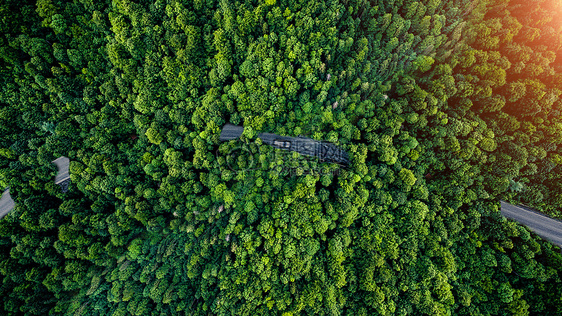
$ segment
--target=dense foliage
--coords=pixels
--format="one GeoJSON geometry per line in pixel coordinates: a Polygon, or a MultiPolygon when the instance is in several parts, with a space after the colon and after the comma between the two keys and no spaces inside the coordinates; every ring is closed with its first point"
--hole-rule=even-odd
{"type": "Polygon", "coordinates": [[[562,36],[562,6],[558,0],[350,0],[180,1],[4,0],[0,6],[0,187],[8,187],[18,207],[0,221],[1,308],[6,315],[376,315],[558,315],[562,313],[562,257],[554,246],[499,215],[499,199],[524,202],[562,219],[562,36]],[[352,165],[347,169],[277,150],[255,139],[261,131],[333,142],[349,151],[352,165]],[[62,155],[70,158],[71,187],[65,194],[52,181],[56,171],[50,161],[62,155]],[[246,127],[240,141],[219,142],[220,128],[227,122],[246,127]]]}

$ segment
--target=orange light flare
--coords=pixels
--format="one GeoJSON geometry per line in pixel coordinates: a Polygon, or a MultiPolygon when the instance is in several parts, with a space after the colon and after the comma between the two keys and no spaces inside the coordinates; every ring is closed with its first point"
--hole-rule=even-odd
{"type": "Polygon", "coordinates": [[[540,44],[548,46],[552,50],[557,51],[562,49],[562,0],[542,0],[541,3],[540,8],[533,13],[534,17],[533,16],[534,23],[532,23],[532,27],[540,29],[542,34],[541,39],[535,44],[540,44]]]}
{"type": "Polygon", "coordinates": [[[551,1],[546,1],[545,5],[545,9],[553,13],[553,18],[551,22],[551,26],[553,27],[558,31],[562,31],[562,1],[560,0],[549,0],[551,1]]]}
{"type": "MultiPolygon", "coordinates": [[[[553,19],[549,24],[554,30],[555,34],[559,34],[555,46],[557,46],[557,50],[562,49],[562,0],[552,0],[548,1],[547,10],[551,10],[553,13],[553,19]]],[[[562,56],[556,56],[559,62],[561,60],[562,56]]],[[[558,52],[557,55],[561,55],[558,52]]]]}

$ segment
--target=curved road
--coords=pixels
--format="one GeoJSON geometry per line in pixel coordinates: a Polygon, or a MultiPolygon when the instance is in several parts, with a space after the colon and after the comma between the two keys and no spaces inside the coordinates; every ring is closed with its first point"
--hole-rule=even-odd
{"type": "Polygon", "coordinates": [[[562,222],[558,220],[549,217],[524,206],[517,206],[501,201],[501,214],[505,217],[513,220],[528,227],[532,231],[543,238],[550,241],[558,247],[562,247],[562,222]]]}
{"type": "MultiPolygon", "coordinates": [[[[271,133],[261,133],[257,135],[265,144],[284,150],[294,151],[306,156],[317,157],[322,161],[330,162],[347,165],[349,164],[349,154],[339,147],[332,143],[323,141],[319,141],[309,138],[300,136],[298,137],[283,136],[271,133]]],[[[245,127],[233,125],[228,123],[223,126],[220,137],[220,141],[225,141],[237,139],[241,136],[245,127]]]]}
{"type": "Polygon", "coordinates": [[[3,192],[3,193],[0,200],[0,218],[4,217],[4,216],[12,210],[15,206],[15,204],[9,193],[9,189],[8,189],[3,192]]]}
{"type": "Polygon", "coordinates": [[[58,167],[58,173],[55,178],[55,184],[59,184],[70,179],[69,174],[69,162],[70,162],[69,158],[65,157],[66,156],[62,156],[51,162],[54,164],[58,167]]]}
{"type": "MultiPolygon", "coordinates": [[[[70,179],[69,174],[69,158],[62,156],[51,162],[58,167],[58,173],[55,177],[54,183],[60,185],[63,193],[67,191],[70,179]]],[[[0,201],[0,219],[10,212],[15,206],[15,202],[13,200],[10,195],[9,189],[6,189],[2,194],[0,201]]]]}

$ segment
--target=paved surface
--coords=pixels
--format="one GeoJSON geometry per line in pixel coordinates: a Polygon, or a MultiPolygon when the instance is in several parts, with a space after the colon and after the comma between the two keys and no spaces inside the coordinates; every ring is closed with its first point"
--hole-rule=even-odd
{"type": "MultiPolygon", "coordinates": [[[[60,185],[63,192],[66,192],[70,183],[69,170],[69,158],[62,156],[51,162],[59,168],[58,173],[55,178],[55,184],[60,185]]],[[[4,191],[0,200],[0,218],[4,217],[7,214],[15,207],[15,203],[10,195],[9,189],[4,191]]]]}
{"type": "MultiPolygon", "coordinates": [[[[322,161],[332,162],[340,164],[349,164],[349,157],[348,153],[332,143],[318,141],[310,138],[302,137],[296,137],[282,136],[271,133],[261,133],[257,135],[264,143],[280,149],[291,151],[295,151],[303,155],[310,156],[316,156],[322,161]]],[[[225,141],[236,139],[242,135],[244,129],[243,127],[230,124],[226,124],[221,131],[220,140],[225,141]]]]}
{"type": "Polygon", "coordinates": [[[505,217],[514,220],[527,227],[538,235],[547,240],[560,247],[562,247],[562,222],[530,209],[523,206],[517,206],[509,204],[501,200],[501,214],[505,217]]]}
{"type": "Polygon", "coordinates": [[[242,126],[238,126],[231,124],[227,124],[221,129],[220,141],[225,141],[232,140],[236,139],[242,135],[244,129],[242,126]]]}
{"type": "Polygon", "coordinates": [[[55,178],[55,184],[60,184],[65,181],[70,179],[69,176],[69,158],[62,156],[51,162],[53,163],[58,167],[59,171],[55,178]]]}
{"type": "Polygon", "coordinates": [[[9,193],[9,189],[5,190],[7,191],[4,191],[0,200],[0,218],[4,217],[4,216],[12,210],[15,206],[15,204],[9,193]]]}

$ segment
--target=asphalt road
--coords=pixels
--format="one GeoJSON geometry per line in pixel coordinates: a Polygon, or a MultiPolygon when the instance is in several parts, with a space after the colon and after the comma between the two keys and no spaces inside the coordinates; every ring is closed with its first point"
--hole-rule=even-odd
{"type": "MultiPolygon", "coordinates": [[[[62,156],[51,162],[58,166],[58,173],[55,177],[55,184],[60,184],[64,193],[68,186],[68,181],[70,180],[69,173],[69,158],[62,156]]],[[[7,214],[15,207],[15,203],[10,195],[9,189],[4,191],[0,200],[0,218],[4,217],[7,214]]]]}
{"type": "MultiPolygon", "coordinates": [[[[283,136],[271,133],[261,133],[257,135],[264,143],[283,150],[294,151],[306,156],[316,156],[322,161],[332,162],[349,165],[349,157],[348,153],[332,143],[318,141],[307,137],[297,137],[283,136]]],[[[244,127],[230,124],[225,124],[221,131],[220,141],[225,141],[237,139],[243,134],[244,127]]]]}
{"type": "Polygon", "coordinates": [[[231,124],[227,124],[221,129],[220,141],[225,141],[232,140],[236,139],[242,135],[244,129],[242,126],[238,126],[231,124]]]}
{"type": "Polygon", "coordinates": [[[543,238],[551,242],[559,247],[562,247],[562,222],[558,220],[554,219],[535,211],[528,209],[523,206],[517,206],[509,204],[501,200],[501,214],[505,217],[513,220],[528,227],[532,231],[543,238]]]}
{"type": "Polygon", "coordinates": [[[12,210],[15,206],[15,204],[9,193],[9,189],[5,190],[7,191],[4,191],[1,197],[0,202],[0,218],[4,217],[4,216],[12,210]]]}
{"type": "Polygon", "coordinates": [[[62,156],[51,162],[54,163],[58,168],[58,173],[56,177],[55,178],[55,184],[59,184],[69,179],[69,158],[62,156]]]}

